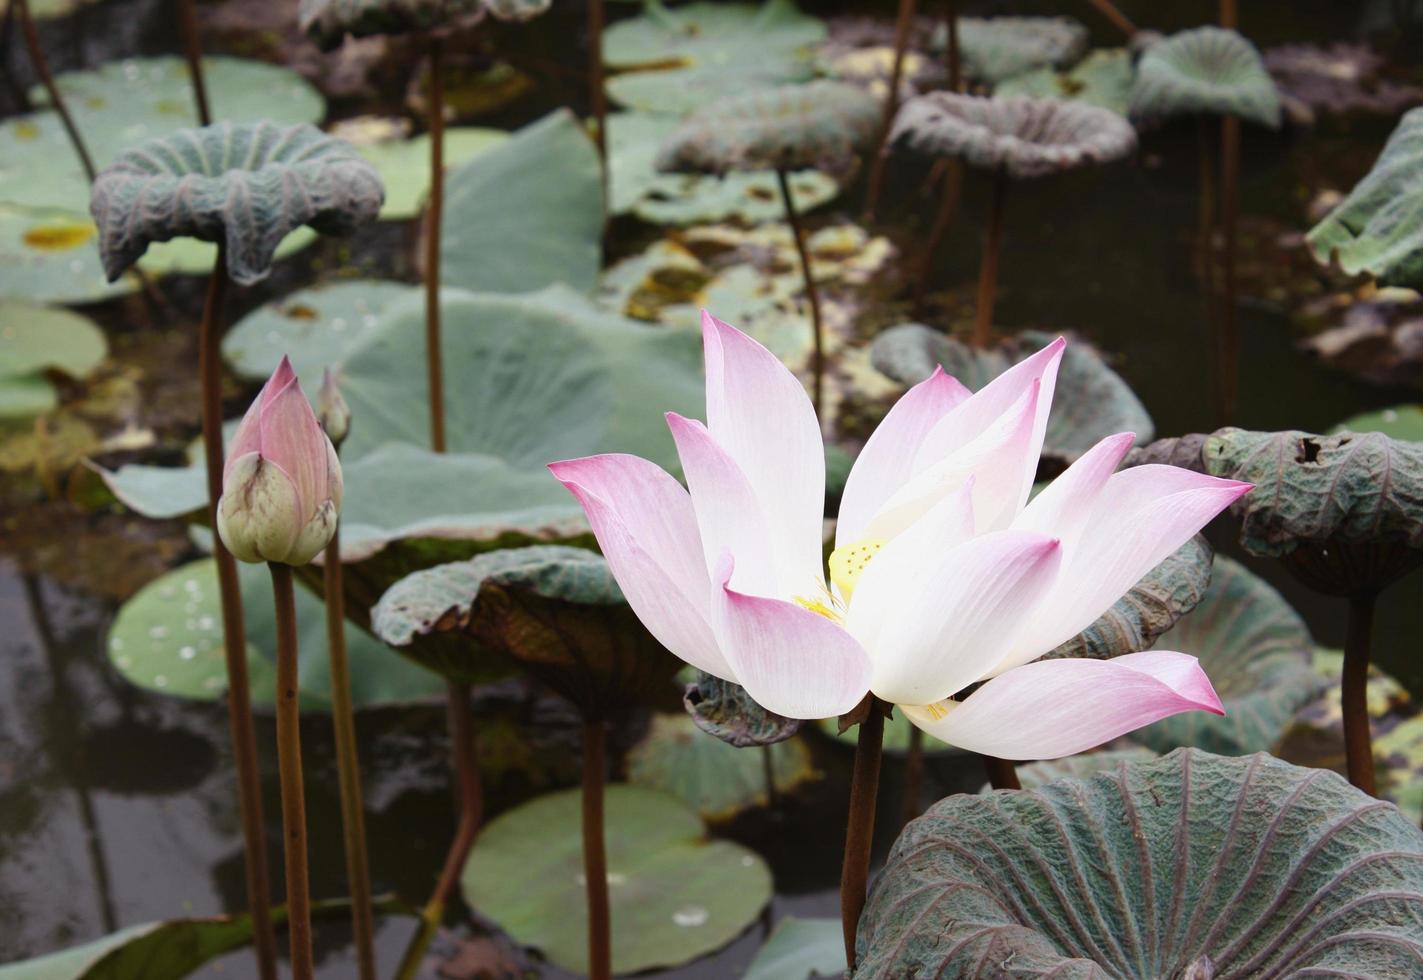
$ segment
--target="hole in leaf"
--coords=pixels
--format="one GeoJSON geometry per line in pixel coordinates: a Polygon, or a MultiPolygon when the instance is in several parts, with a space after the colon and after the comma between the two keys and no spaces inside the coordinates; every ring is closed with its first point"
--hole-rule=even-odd
{"type": "Polygon", "coordinates": [[[1317,462],[1321,447],[1315,440],[1306,438],[1300,441],[1300,451],[1296,458],[1296,462],[1309,464],[1317,462]]]}

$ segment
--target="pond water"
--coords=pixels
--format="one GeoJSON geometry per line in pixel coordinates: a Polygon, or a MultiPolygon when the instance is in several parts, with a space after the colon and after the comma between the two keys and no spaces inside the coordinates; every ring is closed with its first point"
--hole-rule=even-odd
{"type": "MultiPolygon", "coordinates": [[[[110,593],[35,571],[34,553],[12,538],[24,517],[11,515],[0,533],[0,849],[0,962],[40,954],[138,922],[242,907],[242,865],[224,710],[137,690],[116,675],[104,655],[104,635],[117,604],[110,593]]],[[[1196,213],[1194,128],[1146,133],[1138,165],[1095,175],[1014,186],[1009,199],[998,320],[1007,326],[1076,331],[1098,343],[1142,399],[1162,436],[1213,429],[1204,325],[1189,256],[1196,213]]],[[[375,890],[422,900],[438,870],[453,823],[443,712],[433,704],[364,713],[359,720],[375,890]]],[[[786,914],[835,916],[838,860],[845,823],[849,747],[817,735],[813,751],[826,779],[784,799],[778,813],[754,812],[717,830],[767,857],[778,892],[766,919],[720,953],[662,976],[711,979],[739,975],[774,920],[786,914]]],[[[1324,430],[1362,410],[1407,402],[1415,393],[1381,388],[1328,369],[1303,350],[1285,311],[1248,296],[1241,309],[1242,379],[1238,423],[1246,428],[1324,430]]],[[[1392,122],[1379,118],[1283,137],[1246,131],[1242,212],[1300,226],[1306,193],[1301,174],[1322,169],[1343,189],[1366,169],[1392,122]]],[[[176,47],[153,2],[105,4],[80,18],[85,31],[72,37],[47,28],[60,68],[176,47]]],[[[303,724],[309,819],[315,829],[311,889],[319,897],[344,891],[333,749],[327,719],[313,715],[303,724]]],[[[1384,595],[1377,610],[1376,661],[1423,695],[1423,576],[1416,575],[1384,595]]],[[[1319,0],[1284,5],[1243,3],[1244,30],[1263,44],[1349,37],[1356,5],[1319,0]]],[[[971,286],[985,188],[971,176],[966,184],[964,213],[939,257],[939,283],[971,286]]],[[[1313,597],[1271,565],[1246,558],[1246,563],[1277,585],[1304,615],[1321,646],[1343,642],[1343,602],[1313,597]]],[[[924,799],[976,788],[984,779],[976,761],[941,756],[930,761],[924,799]]],[[[1215,7],[1203,1],[1152,4],[1122,3],[1132,16],[1166,29],[1194,24],[1215,7]]],[[[349,977],[352,962],[339,920],[320,928],[319,976],[349,977]]],[[[895,835],[901,811],[899,761],[887,762],[877,845],[881,856],[895,835]]],[[[555,17],[538,28],[542,57],[572,46],[581,14],[555,5],[555,17]]],[[[239,301],[243,309],[310,278],[312,262],[300,260],[239,301]]],[[[276,818],[277,780],[272,723],[258,724],[268,819],[276,818]]],[[[411,929],[407,919],[382,923],[378,946],[385,973],[394,967],[411,929]]],[[[355,245],[356,256],[387,267],[396,242],[387,230],[355,245]]],[[[517,780],[490,787],[490,816],[528,797],[531,789],[517,780]]],[[[252,977],[249,953],[216,960],[196,977],[252,977]]],[[[54,534],[84,536],[94,520],[71,508],[54,521],[54,534]]],[[[904,207],[924,209],[917,182],[903,173],[890,196],[904,207]]],[[[555,92],[490,125],[516,125],[571,93],[555,92]]],[[[194,314],[201,280],[169,286],[174,306],[194,314]]],[[[577,729],[555,718],[544,735],[574,754],[577,729]]],[[[963,4],[964,10],[1043,12],[1058,4],[963,4]]],[[[857,214],[852,201],[839,203],[842,215],[857,214]]],[[[13,47],[9,64],[24,64],[13,47]]]]}

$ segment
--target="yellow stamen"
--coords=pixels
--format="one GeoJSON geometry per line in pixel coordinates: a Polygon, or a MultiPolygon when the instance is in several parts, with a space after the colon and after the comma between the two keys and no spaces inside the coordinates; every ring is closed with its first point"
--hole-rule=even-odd
{"type": "Polygon", "coordinates": [[[923,711],[936,721],[940,720],[948,714],[948,710],[939,703],[930,704],[919,706],[919,710],[923,711]]]}
{"type": "Polygon", "coordinates": [[[829,568],[831,581],[837,586],[844,601],[849,602],[858,579],[870,562],[886,543],[884,539],[862,539],[834,550],[829,558],[829,568]]]}

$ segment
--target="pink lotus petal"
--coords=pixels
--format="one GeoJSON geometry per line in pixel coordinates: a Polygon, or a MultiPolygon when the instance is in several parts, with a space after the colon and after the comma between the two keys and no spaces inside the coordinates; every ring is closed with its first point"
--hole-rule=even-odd
{"type": "Polygon", "coordinates": [[[735,564],[728,552],[719,564],[713,598],[713,621],[721,646],[738,680],[761,707],[786,717],[808,719],[837,716],[854,708],[867,693],[871,672],[870,658],[850,634],[827,618],[792,602],[744,594],[729,587],[735,564]]]}
{"type": "Polygon", "coordinates": [[[1055,536],[1064,541],[1064,551],[1070,554],[1093,513],[1097,498],[1134,442],[1135,433],[1123,432],[1102,439],[1038,494],[1015,519],[1013,527],[1055,536]]]}
{"type": "Polygon", "coordinates": [[[852,467],[842,496],[837,523],[837,546],[852,543],[864,537],[866,529],[879,508],[911,478],[917,453],[927,433],[954,408],[970,396],[968,389],[937,366],[930,378],[914,386],[897,401],[871,435],[852,467]]]}
{"type": "Polygon", "coordinates": [[[941,740],[975,752],[1013,760],[1054,759],[1082,752],[1170,715],[1196,709],[1224,715],[1220,700],[1194,657],[1170,651],[1148,651],[1107,660],[1065,659],[1042,661],[1011,670],[985,684],[962,702],[944,702],[932,708],[904,706],[905,713],[915,725],[941,740]]]}
{"type": "MultiPolygon", "coordinates": [[[[707,427],[713,439],[739,467],[760,504],[779,563],[786,569],[795,567],[800,578],[814,577],[819,571],[824,511],[824,447],[818,420],[803,386],[776,356],[755,340],[704,311],[702,317],[707,379],[707,427]]],[[[735,552],[744,564],[748,557],[738,548],[735,552]]]]}
{"type": "Polygon", "coordinates": [[[1035,614],[1035,605],[1052,589],[1060,568],[1060,546],[1056,540],[1029,532],[1008,530],[982,535],[941,554],[916,571],[906,568],[890,576],[892,582],[876,582],[874,562],[870,563],[851,603],[847,624],[860,642],[875,654],[872,688],[881,699],[902,704],[930,704],[952,695],[977,680],[1006,654],[1026,619],[1035,614]],[[879,615],[867,628],[861,624],[861,602],[871,602],[870,611],[879,615]],[[860,595],[873,588],[876,594],[860,595]]]}
{"type": "Polygon", "coordinates": [[[582,504],[602,551],[631,608],[656,639],[671,652],[692,665],[727,680],[737,680],[719,650],[709,622],[711,592],[690,497],[680,484],[656,465],[634,456],[610,454],[552,463],[548,468],[582,504]]]}
{"type": "Polygon", "coordinates": [[[259,418],[260,450],[263,458],[276,463],[291,477],[297,490],[301,513],[308,519],[328,497],[328,467],[327,440],[299,383],[284,358],[286,381],[270,394],[264,387],[259,418]]]}

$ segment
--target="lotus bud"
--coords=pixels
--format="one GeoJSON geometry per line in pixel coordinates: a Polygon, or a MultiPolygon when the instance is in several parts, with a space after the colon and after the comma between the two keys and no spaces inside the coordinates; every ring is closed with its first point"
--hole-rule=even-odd
{"type": "Polygon", "coordinates": [[[322,382],[318,392],[316,403],[316,412],[319,423],[337,450],[345,439],[349,431],[351,415],[350,409],[341,392],[334,373],[328,368],[324,371],[322,382]]]}
{"type": "Polygon", "coordinates": [[[239,425],[226,459],[223,476],[223,492],[218,504],[217,525],[222,540],[234,557],[246,562],[274,562],[291,565],[307,564],[326,547],[335,532],[342,498],[342,474],[334,447],[318,422],[288,360],[285,356],[239,425]]]}

